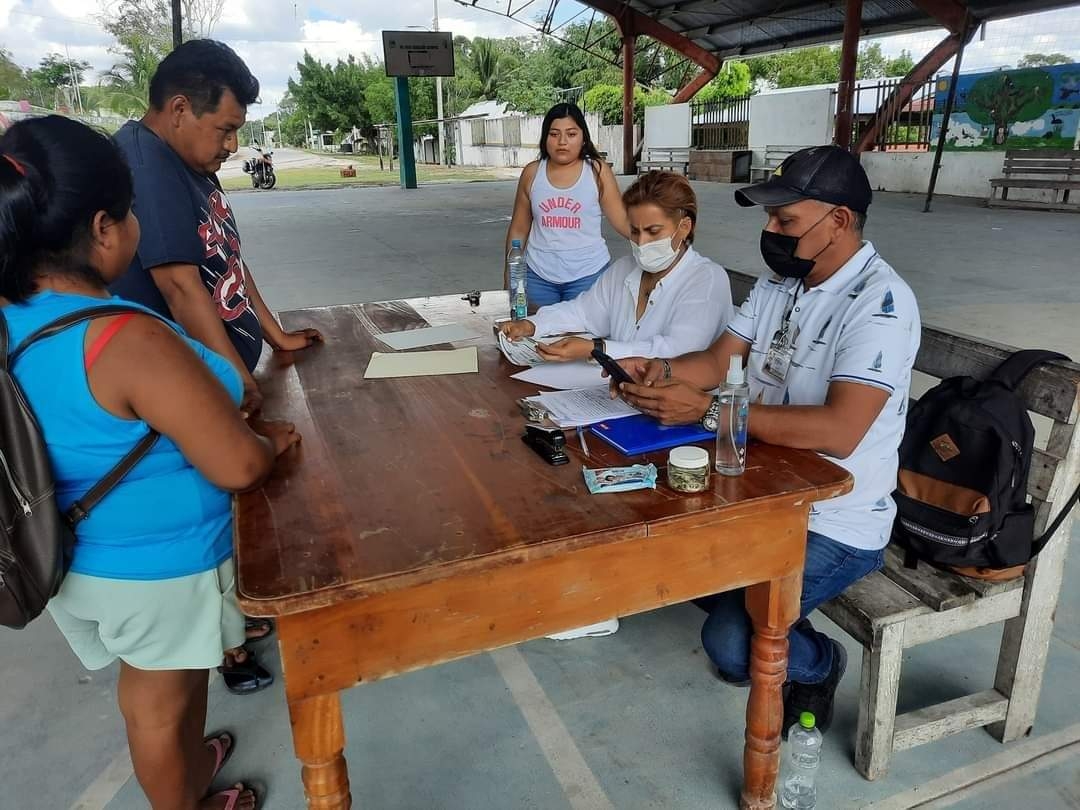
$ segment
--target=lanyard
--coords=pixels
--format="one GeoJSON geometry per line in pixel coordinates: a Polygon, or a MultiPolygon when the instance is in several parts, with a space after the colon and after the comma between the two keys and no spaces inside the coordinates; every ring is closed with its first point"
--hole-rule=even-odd
{"type": "Polygon", "coordinates": [[[796,287],[791,301],[784,315],[779,334],[779,340],[785,340],[789,331],[792,314],[797,304],[798,299],[804,289],[804,282],[800,280],[796,287]]]}

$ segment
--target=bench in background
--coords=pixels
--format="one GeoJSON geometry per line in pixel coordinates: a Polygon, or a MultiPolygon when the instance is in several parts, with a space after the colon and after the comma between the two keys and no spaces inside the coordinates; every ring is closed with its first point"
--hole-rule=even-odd
{"type": "Polygon", "coordinates": [[[1080,150],[1040,149],[1006,150],[1003,168],[1004,177],[990,179],[991,192],[986,204],[991,207],[1006,207],[1080,212],[1080,203],[1069,201],[1070,191],[1080,191],[1080,150]],[[1008,198],[1009,189],[1050,190],[1052,200],[1017,200],[1008,198]],[[995,196],[1000,188],[1002,197],[995,196]]]}

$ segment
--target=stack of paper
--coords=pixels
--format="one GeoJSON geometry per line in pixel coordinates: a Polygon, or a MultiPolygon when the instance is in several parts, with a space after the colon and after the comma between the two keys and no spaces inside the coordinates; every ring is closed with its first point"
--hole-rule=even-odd
{"type": "Polygon", "coordinates": [[[551,414],[551,421],[563,428],[590,425],[603,421],[608,421],[635,415],[638,411],[621,399],[611,399],[607,385],[588,388],[544,393],[529,399],[551,414]]]}
{"type": "Polygon", "coordinates": [[[444,351],[405,352],[390,354],[374,352],[364,375],[365,379],[443,375],[448,374],[478,373],[478,359],[476,346],[470,347],[444,351]]]}
{"type": "Polygon", "coordinates": [[[513,342],[501,332],[498,332],[498,344],[503,354],[510,363],[520,366],[534,366],[545,362],[537,352],[537,340],[529,337],[523,337],[513,342]]]}
{"type": "Polygon", "coordinates": [[[541,364],[521,372],[511,375],[512,378],[559,390],[586,388],[607,384],[607,379],[602,376],[602,370],[599,364],[585,361],[557,362],[553,361],[541,364]]]}

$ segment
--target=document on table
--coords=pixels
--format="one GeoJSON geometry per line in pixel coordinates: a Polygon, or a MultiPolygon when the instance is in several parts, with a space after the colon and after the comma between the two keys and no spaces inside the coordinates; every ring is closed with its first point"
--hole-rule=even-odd
{"type": "Polygon", "coordinates": [[[404,350],[426,346],[450,343],[473,338],[475,334],[461,324],[451,324],[439,326],[415,329],[389,333],[381,333],[373,336],[391,348],[397,350],[404,350]]]}
{"type": "Polygon", "coordinates": [[[620,399],[611,399],[607,385],[588,388],[544,393],[528,399],[536,403],[550,414],[553,422],[562,428],[581,426],[635,415],[640,412],[620,399]]]}
{"type": "Polygon", "coordinates": [[[426,376],[471,373],[478,373],[478,358],[476,346],[442,351],[432,351],[389,353],[373,352],[364,376],[365,379],[426,376]]]}
{"type": "Polygon", "coordinates": [[[602,368],[597,364],[584,361],[575,361],[571,362],[546,362],[510,376],[515,379],[560,390],[589,388],[607,384],[607,379],[602,377],[602,368]]]}
{"type": "Polygon", "coordinates": [[[539,341],[529,337],[523,337],[516,341],[512,341],[501,332],[497,332],[497,336],[499,348],[508,361],[515,365],[522,366],[534,366],[545,362],[538,353],[536,348],[539,341]]]}

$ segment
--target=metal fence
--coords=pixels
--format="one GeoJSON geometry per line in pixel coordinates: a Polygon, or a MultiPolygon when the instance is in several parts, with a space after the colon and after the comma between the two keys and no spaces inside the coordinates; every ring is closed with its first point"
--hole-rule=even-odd
{"type": "Polygon", "coordinates": [[[750,96],[731,99],[691,103],[692,123],[692,144],[694,148],[716,150],[747,149],[750,117],[750,96]]]}
{"type": "MultiPolygon", "coordinates": [[[[916,88],[910,101],[899,109],[891,111],[881,110],[885,115],[869,148],[879,151],[927,151],[931,148],[930,139],[934,111],[935,81],[931,79],[916,88]]],[[[903,80],[897,79],[888,79],[872,85],[865,84],[856,88],[853,108],[856,112],[853,130],[853,145],[859,141],[876,111],[880,110],[903,80]]]]}

